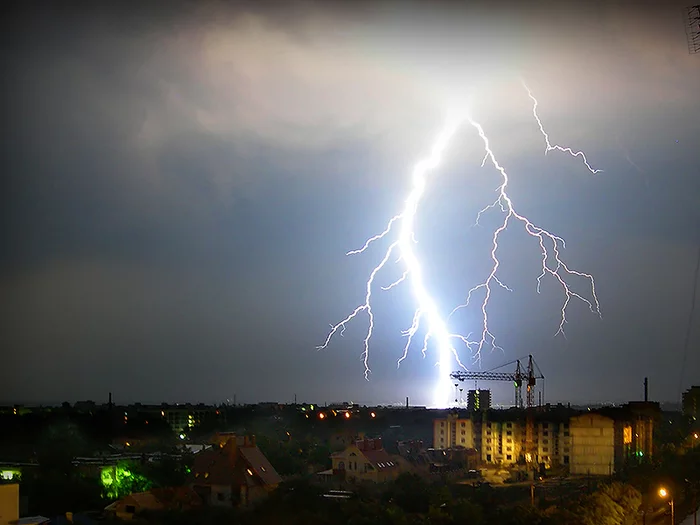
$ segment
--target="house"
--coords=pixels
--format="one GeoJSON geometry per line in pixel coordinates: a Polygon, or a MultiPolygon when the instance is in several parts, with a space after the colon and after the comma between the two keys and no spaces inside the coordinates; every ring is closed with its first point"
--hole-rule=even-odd
{"type": "Polygon", "coordinates": [[[225,442],[221,440],[217,446],[203,451],[195,455],[192,471],[191,485],[206,504],[221,506],[244,506],[264,497],[278,486],[282,479],[257,446],[255,440],[255,436],[240,436],[230,435],[225,442]]]}
{"type": "Polygon", "coordinates": [[[137,515],[145,511],[176,510],[188,510],[202,506],[202,500],[195,491],[188,487],[178,487],[176,488],[154,488],[147,492],[137,493],[131,494],[119,500],[114,502],[105,508],[105,512],[112,514],[118,518],[124,520],[132,519],[137,515]]]}
{"type": "Polygon", "coordinates": [[[331,455],[333,474],[338,477],[352,481],[362,481],[383,482],[395,479],[400,472],[398,463],[383,447],[381,438],[358,440],[341,452],[336,452],[331,455]]]}
{"type": "Polygon", "coordinates": [[[0,525],[6,525],[19,519],[19,484],[15,483],[10,484],[0,484],[0,525]]]}

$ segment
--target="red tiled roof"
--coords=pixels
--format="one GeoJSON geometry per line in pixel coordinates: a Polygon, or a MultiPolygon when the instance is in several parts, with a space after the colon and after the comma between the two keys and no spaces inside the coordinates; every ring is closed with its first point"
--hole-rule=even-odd
{"type": "Polygon", "coordinates": [[[387,470],[395,468],[399,468],[397,464],[385,450],[381,449],[382,450],[368,450],[362,451],[363,454],[376,470],[387,470]]]}
{"type": "Polygon", "coordinates": [[[282,479],[257,446],[255,447],[244,447],[239,449],[241,456],[245,459],[248,464],[248,467],[262,480],[265,485],[276,485],[280,483],[282,479]]]}
{"type": "Polygon", "coordinates": [[[202,501],[198,494],[195,491],[188,487],[176,487],[174,488],[155,488],[150,491],[165,508],[177,508],[181,505],[185,507],[194,507],[202,505],[202,501]]]}
{"type": "Polygon", "coordinates": [[[205,450],[195,455],[193,469],[196,484],[217,485],[254,485],[256,477],[262,485],[275,485],[281,482],[281,478],[257,446],[240,446],[232,439],[224,446],[205,450]],[[247,469],[251,470],[253,476],[247,473],[247,469]]]}

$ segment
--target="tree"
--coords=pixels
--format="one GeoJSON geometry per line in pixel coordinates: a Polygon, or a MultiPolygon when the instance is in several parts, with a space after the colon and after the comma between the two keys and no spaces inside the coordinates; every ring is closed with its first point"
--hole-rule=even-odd
{"type": "Polygon", "coordinates": [[[106,498],[114,500],[119,499],[129,494],[148,491],[153,485],[152,481],[149,479],[135,467],[125,462],[121,462],[113,467],[107,467],[102,470],[100,478],[103,488],[103,493],[106,498]]]}
{"type": "Polygon", "coordinates": [[[477,504],[466,499],[457,499],[451,507],[450,512],[453,518],[456,523],[467,523],[471,525],[482,525],[486,523],[483,509],[477,504]]]}
{"type": "Polygon", "coordinates": [[[390,488],[385,494],[384,499],[392,502],[405,511],[411,513],[424,513],[428,512],[430,504],[430,494],[429,487],[425,481],[420,477],[411,473],[401,473],[390,488]]]}

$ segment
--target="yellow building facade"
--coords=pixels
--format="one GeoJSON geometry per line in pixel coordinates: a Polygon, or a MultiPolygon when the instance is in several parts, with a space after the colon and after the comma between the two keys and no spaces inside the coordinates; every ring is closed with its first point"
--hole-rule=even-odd
{"type": "Polygon", "coordinates": [[[570,467],[570,474],[610,475],[614,472],[615,464],[615,421],[611,418],[598,414],[590,413],[572,417],[570,421],[570,425],[572,456],[570,467]]]}

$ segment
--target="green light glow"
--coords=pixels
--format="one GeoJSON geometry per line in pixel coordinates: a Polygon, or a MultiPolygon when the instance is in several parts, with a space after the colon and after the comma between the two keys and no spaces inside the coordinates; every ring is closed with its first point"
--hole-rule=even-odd
{"type": "Polygon", "coordinates": [[[16,469],[5,469],[0,471],[0,479],[9,481],[14,480],[19,480],[21,476],[21,472],[16,469]]]}
{"type": "Polygon", "coordinates": [[[149,479],[142,475],[131,471],[126,465],[118,465],[110,467],[104,467],[100,473],[100,478],[103,488],[104,496],[110,499],[119,499],[131,493],[147,491],[152,487],[152,483],[149,479]]]}

